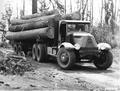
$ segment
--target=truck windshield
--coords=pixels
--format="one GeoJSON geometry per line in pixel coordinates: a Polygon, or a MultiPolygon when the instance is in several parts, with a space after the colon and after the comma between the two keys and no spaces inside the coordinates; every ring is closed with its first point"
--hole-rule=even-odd
{"type": "Polygon", "coordinates": [[[89,25],[87,24],[67,24],[67,31],[70,32],[79,32],[88,31],[89,25]]]}

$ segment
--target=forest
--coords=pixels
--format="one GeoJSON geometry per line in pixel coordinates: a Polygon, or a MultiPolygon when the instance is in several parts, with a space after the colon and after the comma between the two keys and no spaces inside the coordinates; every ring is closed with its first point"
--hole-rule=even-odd
{"type": "MultiPolygon", "coordinates": [[[[68,90],[89,91],[120,91],[120,60],[119,62],[120,56],[120,23],[120,0],[2,0],[0,3],[0,64],[0,90],[22,90],[26,91],[33,90],[55,90],[55,91],[59,90],[63,90],[70,91],[68,90]],[[62,19],[64,24],[65,20],[81,20],[76,22],[82,23],[81,25],[86,25],[82,22],[89,23],[90,27],[86,32],[81,31],[77,32],[79,40],[72,45],[71,39],[71,33],[69,38],[69,33],[67,36],[66,32],[59,32],[54,30],[58,30],[58,24],[62,19]],[[81,56],[80,51],[82,49],[81,45],[85,48],[85,53],[90,55],[81,56]],[[71,44],[73,48],[63,48],[66,46],[60,45],[58,48],[58,45],[64,43],[67,45],[71,44]],[[70,41],[70,43],[66,43],[65,41],[61,41],[66,39],[64,37],[68,38],[70,41]],[[53,54],[51,57],[49,54],[51,51],[53,54]],[[69,68],[71,65],[71,69],[61,69],[64,68],[69,68]],[[65,36],[60,36],[57,34],[62,34],[65,36]],[[100,44],[103,46],[100,49],[100,44]],[[96,66],[96,63],[101,64],[96,66]],[[93,51],[94,53],[91,52],[91,48],[93,51]],[[62,62],[63,66],[59,63],[62,62]],[[90,42],[90,47],[88,46],[90,42]],[[81,44],[78,44],[79,41],[81,44]],[[98,69],[97,67],[102,68],[98,69]]],[[[68,28],[69,29],[76,30],[69,27],[63,26],[64,28],[59,27],[62,31],[68,28]]],[[[81,30],[82,30],[82,26],[80,26],[81,30]]]]}

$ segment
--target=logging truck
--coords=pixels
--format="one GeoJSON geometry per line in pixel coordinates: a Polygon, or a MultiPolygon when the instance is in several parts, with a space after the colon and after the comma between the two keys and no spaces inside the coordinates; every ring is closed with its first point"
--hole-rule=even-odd
{"type": "Polygon", "coordinates": [[[24,53],[28,53],[26,52],[31,51],[33,59],[39,62],[44,62],[48,60],[48,54],[57,58],[57,62],[59,66],[63,69],[71,69],[75,64],[76,63],[80,62],[81,63],[94,63],[94,64],[98,69],[105,70],[111,66],[113,59],[112,53],[110,51],[111,47],[109,44],[105,43],[99,43],[98,45],[93,35],[87,32],[90,31],[90,22],[88,21],[70,20],[60,20],[57,24],[56,22],[57,28],[53,29],[54,28],[47,28],[35,29],[34,32],[30,30],[31,31],[22,31],[18,33],[16,32],[13,33],[9,32],[6,33],[6,38],[10,41],[16,52],[17,53],[21,52],[19,51],[24,51],[24,53]]]}

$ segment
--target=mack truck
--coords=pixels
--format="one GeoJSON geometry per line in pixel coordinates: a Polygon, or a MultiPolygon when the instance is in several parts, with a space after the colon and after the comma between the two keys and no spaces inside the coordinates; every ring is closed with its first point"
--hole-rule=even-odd
{"type": "MultiPolygon", "coordinates": [[[[19,53],[20,51],[24,51],[24,53],[28,53],[26,52],[31,51],[33,60],[35,60],[39,62],[44,62],[48,60],[48,56],[52,56],[56,57],[58,65],[63,69],[71,69],[75,64],[76,63],[94,63],[94,64],[97,68],[101,70],[105,70],[111,66],[113,61],[113,56],[110,50],[111,50],[111,46],[107,43],[97,43],[93,35],[89,33],[90,29],[90,21],[71,20],[61,20],[56,24],[58,25],[57,29],[53,30],[55,31],[53,32],[55,37],[51,39],[43,37],[41,36],[45,34],[40,34],[38,29],[36,34],[34,34],[34,39],[31,32],[31,37],[26,38],[26,35],[23,36],[24,33],[24,31],[21,31],[23,34],[19,35],[19,38],[17,39],[14,38],[14,34],[12,39],[9,39],[6,32],[6,38],[11,41],[10,42],[13,46],[16,52],[19,53]],[[24,39],[20,39],[23,38],[24,36],[24,39]]],[[[25,33],[28,34],[30,33],[25,33]]]]}

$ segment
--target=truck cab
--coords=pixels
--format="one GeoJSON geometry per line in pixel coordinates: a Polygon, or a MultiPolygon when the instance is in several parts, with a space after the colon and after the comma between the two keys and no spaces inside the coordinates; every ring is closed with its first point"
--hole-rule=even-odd
{"type": "Polygon", "coordinates": [[[64,69],[68,69],[72,68],[73,65],[74,67],[75,62],[93,62],[97,68],[101,69],[105,69],[109,68],[112,63],[112,55],[110,51],[109,51],[111,47],[110,45],[106,43],[102,43],[98,44],[97,43],[94,37],[94,36],[87,32],[91,31],[90,30],[90,21],[71,20],[70,20],[61,20],[59,23],[58,38],[59,42],[58,44],[57,61],[59,66],[64,69]],[[82,61],[85,60],[87,61],[82,61]],[[104,49],[103,47],[104,45],[104,49]]]}

